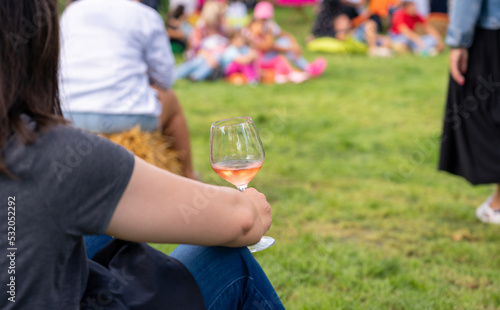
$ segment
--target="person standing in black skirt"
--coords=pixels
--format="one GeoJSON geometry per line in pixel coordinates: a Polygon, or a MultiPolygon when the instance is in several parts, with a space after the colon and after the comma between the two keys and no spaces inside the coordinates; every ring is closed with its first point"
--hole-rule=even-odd
{"type": "Polygon", "coordinates": [[[496,192],[477,208],[476,215],[479,220],[488,223],[500,224],[500,0],[456,0],[450,14],[451,18],[446,43],[452,48],[450,54],[450,79],[444,120],[439,169],[463,177],[473,185],[486,184],[497,184],[496,192]]]}

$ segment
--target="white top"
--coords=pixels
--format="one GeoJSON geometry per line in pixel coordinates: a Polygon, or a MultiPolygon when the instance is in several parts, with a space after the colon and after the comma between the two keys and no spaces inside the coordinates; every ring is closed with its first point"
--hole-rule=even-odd
{"type": "Polygon", "coordinates": [[[155,10],[133,0],[81,0],[68,5],[61,18],[61,61],[60,80],[62,109],[66,112],[88,112],[110,114],[129,114],[160,115],[161,109],[156,92],[150,86],[150,81],[162,88],[170,88],[174,81],[174,68],[175,62],[162,18],[155,10]]]}

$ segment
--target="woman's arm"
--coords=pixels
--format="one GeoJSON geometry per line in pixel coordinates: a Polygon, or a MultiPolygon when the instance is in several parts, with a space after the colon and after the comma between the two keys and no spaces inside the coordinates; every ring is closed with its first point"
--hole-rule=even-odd
{"type": "Polygon", "coordinates": [[[136,157],[134,169],[128,185],[114,213],[106,233],[121,239],[139,242],[174,243],[205,245],[215,245],[235,247],[255,244],[271,225],[271,218],[270,207],[265,196],[253,189],[248,189],[242,193],[232,188],[209,185],[178,176],[153,166],[136,157]]]}
{"type": "Polygon", "coordinates": [[[453,48],[469,48],[472,44],[475,32],[475,28],[480,15],[481,8],[483,1],[481,0],[455,0],[452,8],[449,8],[450,23],[449,23],[447,31],[446,44],[453,48]]]}

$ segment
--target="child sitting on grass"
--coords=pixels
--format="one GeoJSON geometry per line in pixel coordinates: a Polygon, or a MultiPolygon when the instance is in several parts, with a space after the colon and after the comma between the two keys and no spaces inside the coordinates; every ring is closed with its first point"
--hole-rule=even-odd
{"type": "Polygon", "coordinates": [[[188,78],[192,81],[201,81],[209,78],[214,71],[219,65],[223,54],[228,42],[227,38],[219,34],[212,34],[202,40],[201,47],[195,57],[183,63],[176,68],[176,79],[188,78]]]}
{"type": "Polygon", "coordinates": [[[413,53],[425,56],[433,56],[444,50],[444,44],[438,31],[421,16],[418,13],[414,0],[401,0],[401,8],[394,13],[392,20],[392,24],[389,33],[393,46],[393,48],[400,52],[412,51],[413,53]],[[416,32],[416,27],[420,23],[425,31],[426,35],[421,35],[416,32]]]}
{"type": "Polygon", "coordinates": [[[189,39],[189,48],[186,53],[188,60],[184,63],[177,67],[176,79],[188,78],[194,81],[198,81],[208,79],[215,71],[219,66],[222,55],[227,45],[228,41],[225,35],[225,31],[224,27],[225,23],[224,17],[225,7],[222,3],[212,1],[206,3],[203,8],[200,18],[194,28],[189,39]]]}
{"type": "Polygon", "coordinates": [[[311,77],[311,74],[302,71],[298,71],[293,68],[284,56],[279,54],[273,55],[269,55],[265,54],[266,48],[273,43],[273,36],[268,32],[264,31],[265,23],[263,20],[253,20],[244,33],[245,37],[249,40],[250,46],[257,50],[259,54],[258,61],[259,65],[259,69],[268,70],[272,70],[274,73],[274,82],[281,84],[291,81],[295,83],[299,83],[303,82],[311,77]]]}
{"type": "Polygon", "coordinates": [[[273,58],[280,54],[284,55],[289,61],[299,69],[308,73],[310,76],[315,77],[322,75],[326,68],[327,64],[324,58],[319,57],[314,61],[310,63],[303,57],[301,49],[295,38],[289,33],[283,30],[274,20],[274,7],[270,2],[262,1],[256,5],[254,12],[254,19],[259,20],[264,22],[264,32],[272,35],[273,42],[263,50],[266,58],[273,58]]]}
{"type": "Polygon", "coordinates": [[[259,80],[257,65],[258,54],[256,50],[250,48],[242,34],[241,31],[236,31],[230,34],[230,44],[225,51],[222,58],[222,65],[224,69],[225,76],[228,77],[235,73],[242,73],[247,84],[257,84],[259,80]]]}

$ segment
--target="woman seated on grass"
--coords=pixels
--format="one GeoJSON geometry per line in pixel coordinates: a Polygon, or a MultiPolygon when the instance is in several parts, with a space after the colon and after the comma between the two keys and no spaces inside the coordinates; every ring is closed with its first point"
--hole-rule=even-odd
{"type": "Polygon", "coordinates": [[[0,58],[0,198],[11,218],[0,221],[0,231],[9,232],[11,250],[0,258],[0,268],[10,275],[3,278],[9,285],[0,298],[0,309],[242,309],[284,309],[263,271],[245,246],[256,243],[271,225],[270,207],[264,196],[252,188],[242,193],[234,189],[209,185],[171,174],[150,165],[109,141],[68,126],[62,116],[58,95],[59,36],[57,0],[2,0],[0,4],[0,39],[2,46],[0,58]],[[93,260],[87,260],[82,235],[103,233],[118,237],[98,253],[93,260]],[[138,241],[193,244],[179,246],[169,257],[138,241]],[[38,29],[29,36],[24,35],[26,21],[38,29]]]}

